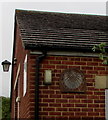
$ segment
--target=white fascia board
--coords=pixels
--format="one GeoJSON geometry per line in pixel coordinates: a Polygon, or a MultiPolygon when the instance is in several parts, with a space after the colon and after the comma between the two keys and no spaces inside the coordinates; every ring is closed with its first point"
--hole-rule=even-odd
{"type": "MultiPolygon", "coordinates": [[[[47,55],[60,56],[74,56],[78,57],[76,56],[81,57],[97,57],[100,55],[98,53],[94,53],[80,52],[74,52],[60,51],[49,51],[48,50],[47,55]]],[[[37,54],[42,54],[42,52],[40,51],[31,51],[30,54],[39,55],[37,54]]]]}

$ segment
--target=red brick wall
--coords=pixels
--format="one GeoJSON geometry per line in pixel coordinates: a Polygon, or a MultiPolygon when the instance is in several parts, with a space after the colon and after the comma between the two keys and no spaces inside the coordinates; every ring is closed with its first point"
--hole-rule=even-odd
{"type": "MultiPolygon", "coordinates": [[[[81,118],[86,119],[88,118],[105,119],[105,90],[103,89],[95,89],[95,75],[104,75],[108,74],[108,72],[106,72],[106,66],[102,65],[100,60],[98,58],[84,57],[77,57],[57,56],[47,56],[42,62],[40,68],[40,78],[39,85],[40,91],[39,110],[39,114],[40,120],[42,119],[49,120],[53,119],[54,120],[58,120],[63,118],[66,120],[78,118],[81,119],[81,118]],[[87,89],[88,90],[84,93],[61,93],[59,83],[60,76],[63,70],[67,69],[68,68],[74,68],[72,67],[78,68],[83,71],[86,77],[87,89]],[[46,70],[48,69],[52,70],[52,85],[45,85],[43,84],[44,76],[44,70],[46,70]]],[[[30,56],[29,51],[24,50],[21,40],[19,29],[17,27],[16,36],[16,43],[15,45],[16,47],[14,55],[17,59],[17,63],[14,67],[13,82],[13,87],[14,85],[17,71],[19,63],[20,63],[21,67],[20,76],[20,94],[21,100],[19,104],[20,104],[20,118],[30,118],[30,119],[34,118],[34,111],[35,99],[34,101],[35,92],[34,94],[36,75],[35,77],[36,65],[36,57],[35,55],[31,55],[30,56]],[[23,96],[23,67],[24,59],[26,54],[28,54],[28,73],[27,92],[25,96],[23,96]]],[[[13,89],[12,94],[12,104],[11,115],[13,119],[14,117],[14,113],[17,112],[14,108],[14,104],[16,104],[15,100],[16,98],[16,93],[17,89],[13,89]]]]}
{"type": "MultiPolygon", "coordinates": [[[[15,44],[15,48],[14,57],[17,58],[17,62],[16,63],[13,67],[14,72],[13,73],[13,83],[12,81],[13,90],[11,91],[12,93],[12,101],[11,108],[12,106],[11,111],[11,117],[14,118],[15,116],[14,114],[16,113],[16,117],[18,113],[17,106],[18,104],[16,102],[16,98],[18,95],[18,85],[17,86],[15,90],[14,91],[14,86],[17,72],[19,64],[20,64],[21,68],[20,69],[19,79],[20,83],[19,87],[20,89],[20,94],[21,102],[19,104],[20,108],[18,109],[20,109],[19,114],[20,114],[20,118],[28,118],[32,117],[30,116],[29,103],[30,105],[29,96],[29,88],[25,96],[23,96],[23,73],[24,67],[23,68],[24,64],[25,55],[28,54],[29,56],[29,51],[26,51],[23,47],[20,35],[20,33],[17,25],[16,29],[16,33],[15,42],[16,40],[15,44]],[[16,106],[16,110],[15,111],[14,106],[16,106]]],[[[18,82],[16,83],[18,84],[18,82]]]]}
{"type": "MultiPolygon", "coordinates": [[[[108,72],[106,72],[106,66],[102,65],[102,60],[101,62],[98,58],[84,57],[76,57],[56,56],[47,56],[43,61],[40,67],[40,79],[39,83],[40,89],[39,111],[39,115],[40,119],[51,120],[51,119],[56,120],[62,119],[63,118],[66,120],[71,120],[77,118],[81,119],[82,118],[87,120],[87,118],[105,119],[105,90],[103,89],[96,89],[95,86],[95,75],[106,75],[108,72]],[[78,68],[82,71],[83,71],[86,77],[87,89],[85,93],[61,93],[59,85],[59,82],[60,76],[63,70],[67,69],[68,68],[78,68]],[[43,84],[44,76],[44,70],[46,70],[48,69],[52,70],[52,85],[45,85],[43,84]]],[[[31,107],[30,110],[31,110],[31,114],[34,115],[34,91],[35,71],[36,67],[35,65],[36,57],[35,55],[31,55],[29,59],[29,82],[31,107]]]]}

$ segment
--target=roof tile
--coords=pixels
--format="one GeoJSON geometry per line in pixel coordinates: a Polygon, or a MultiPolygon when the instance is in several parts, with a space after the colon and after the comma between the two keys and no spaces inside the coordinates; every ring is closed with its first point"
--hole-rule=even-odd
{"type": "Polygon", "coordinates": [[[30,11],[20,10],[16,10],[16,15],[17,23],[19,24],[22,38],[24,45],[28,50],[28,48],[33,49],[31,48],[38,49],[40,48],[45,49],[53,48],[52,49],[58,48],[62,49],[66,48],[71,50],[72,49],[87,50],[91,50],[91,49],[93,46],[102,42],[104,42],[108,43],[108,31],[106,21],[107,17],[105,16],[90,15],[76,14],[56,13],[50,12],[30,11]]]}

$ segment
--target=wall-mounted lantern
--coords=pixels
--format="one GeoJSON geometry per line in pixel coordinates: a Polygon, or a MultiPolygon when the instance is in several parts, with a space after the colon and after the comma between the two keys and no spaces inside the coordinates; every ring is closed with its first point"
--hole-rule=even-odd
{"type": "Polygon", "coordinates": [[[44,84],[48,85],[52,83],[52,74],[51,70],[45,70],[44,77],[44,84]]]}
{"type": "Polygon", "coordinates": [[[9,70],[9,68],[11,64],[9,61],[6,60],[2,62],[3,70],[4,72],[8,72],[9,70]]]}
{"type": "Polygon", "coordinates": [[[17,62],[17,58],[14,58],[14,64],[15,66],[17,62]]]}

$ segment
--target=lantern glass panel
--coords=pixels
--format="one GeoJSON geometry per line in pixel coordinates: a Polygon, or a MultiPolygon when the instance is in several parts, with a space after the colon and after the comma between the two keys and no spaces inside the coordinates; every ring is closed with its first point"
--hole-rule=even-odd
{"type": "Polygon", "coordinates": [[[9,64],[5,64],[4,66],[3,64],[3,70],[4,72],[8,72],[9,71],[9,67],[10,65],[9,64]]]}

